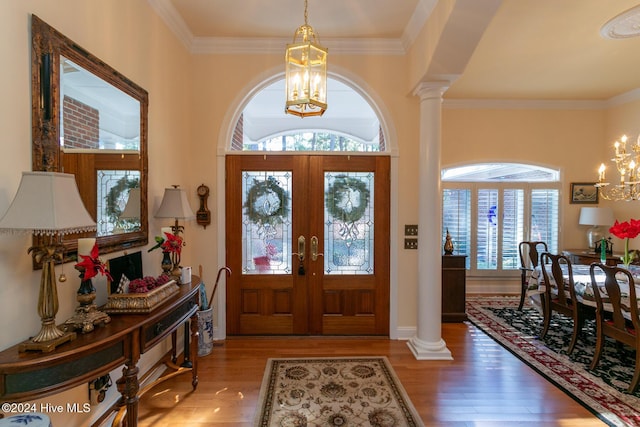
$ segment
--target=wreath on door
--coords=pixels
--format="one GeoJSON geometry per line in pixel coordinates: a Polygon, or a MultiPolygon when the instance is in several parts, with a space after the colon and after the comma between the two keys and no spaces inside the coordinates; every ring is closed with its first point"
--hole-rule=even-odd
{"type": "Polygon", "coordinates": [[[259,181],[254,179],[252,184],[248,191],[247,199],[244,205],[245,214],[252,223],[261,225],[282,223],[289,213],[288,202],[288,194],[286,190],[282,188],[275,177],[270,176],[265,180],[259,181]]]}
{"type": "Polygon", "coordinates": [[[370,192],[367,187],[367,183],[359,179],[343,175],[338,175],[329,187],[325,199],[327,210],[331,216],[346,223],[354,223],[360,220],[364,215],[369,205],[370,196],[370,192]]]}

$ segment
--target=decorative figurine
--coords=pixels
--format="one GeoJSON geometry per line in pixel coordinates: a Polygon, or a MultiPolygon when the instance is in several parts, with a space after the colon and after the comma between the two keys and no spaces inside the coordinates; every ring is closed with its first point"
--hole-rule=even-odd
{"type": "Polygon", "coordinates": [[[454,250],[454,246],[450,235],[448,230],[447,228],[446,233],[444,248],[445,255],[452,255],[454,250]]]}

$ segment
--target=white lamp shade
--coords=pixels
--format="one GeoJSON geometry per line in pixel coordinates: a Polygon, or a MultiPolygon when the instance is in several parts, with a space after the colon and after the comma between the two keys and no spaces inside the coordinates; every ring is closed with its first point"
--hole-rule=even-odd
{"type": "Polygon", "coordinates": [[[161,204],[156,213],[154,218],[169,218],[190,220],[196,218],[188,202],[186,192],[179,188],[166,188],[161,204]]]}
{"type": "Polygon", "coordinates": [[[131,188],[129,191],[128,198],[127,202],[123,211],[119,217],[119,219],[133,219],[140,218],[140,207],[141,203],[140,196],[141,198],[140,188],[131,188]]]}
{"type": "Polygon", "coordinates": [[[9,208],[0,221],[0,231],[20,231],[48,235],[57,234],[61,235],[96,230],[96,224],[86,209],[80,196],[74,175],[51,172],[23,172],[21,182],[17,192],[9,208]]]}
{"type": "Polygon", "coordinates": [[[607,207],[582,207],[580,212],[579,223],[581,225],[611,226],[615,222],[613,210],[607,207]]]}

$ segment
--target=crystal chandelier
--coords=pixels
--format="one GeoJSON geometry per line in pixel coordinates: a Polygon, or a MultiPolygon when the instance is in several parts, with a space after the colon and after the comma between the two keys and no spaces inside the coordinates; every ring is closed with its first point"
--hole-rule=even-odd
{"type": "Polygon", "coordinates": [[[285,77],[286,87],[286,101],[285,112],[299,117],[320,116],[326,111],[327,107],[326,99],[327,93],[326,87],[327,83],[327,49],[319,45],[313,28],[308,24],[307,5],[307,0],[305,0],[304,17],[304,25],[298,27],[294,34],[293,43],[287,44],[285,77]]]}
{"type": "Polygon", "coordinates": [[[628,138],[624,134],[621,139],[614,144],[615,156],[612,160],[614,162],[620,177],[618,184],[611,184],[605,181],[605,173],[606,167],[603,162],[599,168],[599,179],[595,186],[599,189],[601,197],[606,200],[621,201],[640,200],[640,135],[635,144],[630,145],[631,152],[627,154],[627,149],[626,145],[628,138]]]}

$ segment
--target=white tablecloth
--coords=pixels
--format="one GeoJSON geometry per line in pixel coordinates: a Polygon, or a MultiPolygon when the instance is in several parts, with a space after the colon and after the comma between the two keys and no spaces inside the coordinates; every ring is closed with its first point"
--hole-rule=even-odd
{"type": "MultiPolygon", "coordinates": [[[[572,269],[575,289],[578,302],[591,307],[596,307],[596,303],[595,298],[591,284],[590,265],[572,264],[572,269]]],[[[538,306],[539,295],[545,292],[546,286],[540,265],[530,274],[528,289],[528,294],[534,302],[534,305],[538,306]]],[[[607,302],[608,297],[604,288],[604,280],[605,276],[600,269],[595,269],[596,277],[603,300],[604,310],[611,311],[611,305],[607,302]]],[[[635,284],[636,295],[640,295],[640,267],[631,265],[629,269],[633,276],[635,284]]],[[[620,282],[622,301],[622,305],[629,307],[628,296],[629,289],[626,280],[620,282]]],[[[551,292],[557,294],[557,288],[553,282],[551,292]]],[[[547,270],[550,280],[553,280],[549,266],[547,270]]],[[[563,272],[566,277],[566,269],[563,265],[563,272]]]]}

